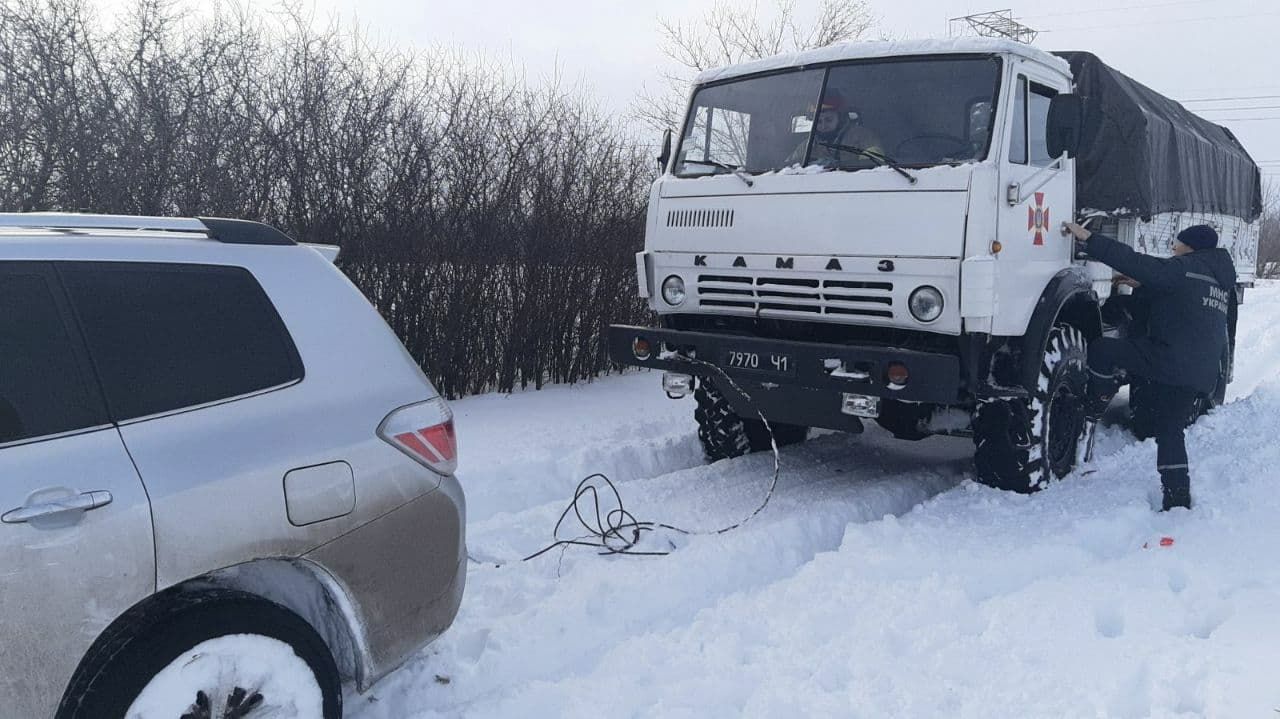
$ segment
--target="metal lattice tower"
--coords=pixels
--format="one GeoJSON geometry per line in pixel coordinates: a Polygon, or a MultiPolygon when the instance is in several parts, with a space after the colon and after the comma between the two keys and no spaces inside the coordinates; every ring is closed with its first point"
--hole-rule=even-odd
{"type": "Polygon", "coordinates": [[[971,35],[1012,39],[1016,41],[1030,44],[1037,36],[1039,32],[1014,20],[1012,9],[1006,9],[975,14],[949,19],[949,36],[953,37],[971,35]]]}

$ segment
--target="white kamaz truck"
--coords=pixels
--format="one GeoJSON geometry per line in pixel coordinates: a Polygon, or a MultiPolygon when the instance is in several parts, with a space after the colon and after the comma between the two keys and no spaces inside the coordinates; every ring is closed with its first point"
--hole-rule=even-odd
{"type": "MultiPolygon", "coordinates": [[[[786,55],[701,73],[674,150],[668,133],[648,209],[645,248],[637,257],[638,288],[660,320],[657,327],[612,326],[608,338],[610,358],[620,363],[664,370],[663,387],[671,397],[695,394],[699,436],[709,460],[768,448],[762,412],[779,444],[801,441],[812,426],[859,433],[870,419],[905,441],[940,434],[973,436],[977,478],[999,488],[1030,492],[1071,471],[1091,448],[1093,428],[1082,412],[1087,344],[1103,333],[1125,333],[1128,314],[1106,304],[1115,291],[1111,269],[1074,257],[1073,242],[1060,231],[1063,220],[1093,217],[1091,225],[1147,253],[1168,255],[1175,232],[1193,224],[1212,223],[1237,260],[1240,298],[1254,276],[1261,202],[1259,169],[1233,135],[1083,53],[1052,54],[1009,41],[968,39],[909,43],[852,43],[786,55]]],[[[1232,371],[1228,353],[1217,392],[1203,404],[1220,401],[1232,371]]]]}

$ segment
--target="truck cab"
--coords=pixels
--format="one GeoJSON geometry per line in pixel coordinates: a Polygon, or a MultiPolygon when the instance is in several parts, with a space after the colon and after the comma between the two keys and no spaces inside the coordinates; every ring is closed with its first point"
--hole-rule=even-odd
{"type": "Polygon", "coordinates": [[[1084,120],[1068,60],[1017,42],[974,38],[906,43],[848,43],[705,72],[696,79],[682,130],[662,158],[664,171],[651,188],[644,251],[636,256],[639,291],[660,319],[658,328],[612,327],[609,334],[610,357],[621,363],[665,370],[664,386],[670,395],[697,394],[700,438],[711,460],[769,446],[767,426],[781,443],[802,439],[809,426],[856,432],[871,418],[903,440],[942,433],[975,436],[980,479],[1008,489],[1031,491],[1070,471],[1089,449],[1093,428],[1080,411],[1086,342],[1104,332],[1099,308],[1111,292],[1111,269],[1078,259],[1060,224],[1078,215],[1076,154],[1084,120]]]}

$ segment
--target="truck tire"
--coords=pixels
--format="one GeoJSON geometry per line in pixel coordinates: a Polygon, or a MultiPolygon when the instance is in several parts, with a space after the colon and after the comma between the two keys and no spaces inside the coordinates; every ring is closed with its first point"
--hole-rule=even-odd
{"type": "Polygon", "coordinates": [[[996,488],[1028,494],[1045,488],[1051,480],[1066,476],[1092,449],[1094,423],[1086,419],[1084,401],[1088,380],[1086,341],[1078,328],[1059,324],[1051,330],[1041,364],[1037,388],[1029,399],[994,400],[980,405],[974,424],[975,466],[978,481],[996,488]]]}
{"type": "MultiPolygon", "coordinates": [[[[769,432],[759,419],[745,419],[736,414],[721,392],[708,380],[699,381],[694,393],[696,402],[695,416],[698,426],[698,436],[708,462],[741,456],[751,452],[771,450],[769,432]]],[[[769,426],[773,431],[774,439],[779,447],[799,443],[807,439],[808,427],[771,422],[769,426]]]]}
{"type": "Polygon", "coordinates": [[[313,716],[319,719],[340,719],[342,715],[341,681],[337,666],[325,642],[309,624],[288,609],[254,595],[226,589],[212,589],[196,592],[175,592],[142,611],[132,612],[111,625],[94,645],[71,681],[57,713],[57,719],[139,716],[192,717],[199,718],[274,716],[278,710],[289,716],[313,716]],[[198,663],[209,663],[206,672],[198,663]]]}

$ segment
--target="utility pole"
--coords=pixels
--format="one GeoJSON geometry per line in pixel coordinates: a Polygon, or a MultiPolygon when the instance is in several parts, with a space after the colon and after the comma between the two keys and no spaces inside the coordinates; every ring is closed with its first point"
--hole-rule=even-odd
{"type": "Polygon", "coordinates": [[[1029,44],[1037,37],[1038,31],[1014,20],[1012,9],[980,13],[949,19],[948,35],[952,37],[971,35],[1012,39],[1016,41],[1029,44]]]}

